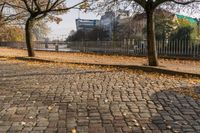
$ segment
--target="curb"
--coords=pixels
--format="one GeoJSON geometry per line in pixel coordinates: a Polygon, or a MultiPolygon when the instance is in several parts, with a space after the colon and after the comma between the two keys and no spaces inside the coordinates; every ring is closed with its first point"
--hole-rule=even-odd
{"type": "MultiPolygon", "coordinates": [[[[163,55],[159,55],[158,58],[166,59],[177,60],[187,60],[198,61],[200,60],[200,56],[199,58],[185,57],[175,57],[163,55]]],[[[120,54],[116,54],[102,53],[88,52],[73,51],[67,51],[67,53],[81,53],[90,54],[105,55],[110,56],[114,55],[119,56],[126,56],[128,57],[133,55],[130,55],[126,54],[128,55],[124,54],[126,55],[120,54]]],[[[66,51],[62,51],[48,50],[49,51],[43,50],[38,49],[34,51],[50,52],[56,52],[54,53],[59,52],[66,53],[66,51]]],[[[134,57],[140,57],[145,58],[148,56],[144,55],[134,55],[134,57]]]]}
{"type": "Polygon", "coordinates": [[[184,77],[195,77],[200,78],[200,74],[186,72],[171,70],[159,67],[146,66],[132,65],[118,65],[104,64],[88,63],[72,62],[57,61],[51,60],[42,59],[33,57],[12,57],[0,56],[0,58],[5,58],[18,60],[29,61],[34,61],[48,63],[58,63],[71,64],[82,65],[95,66],[108,67],[123,68],[135,70],[141,70],[145,72],[153,73],[157,73],[171,75],[176,75],[184,77]]]}

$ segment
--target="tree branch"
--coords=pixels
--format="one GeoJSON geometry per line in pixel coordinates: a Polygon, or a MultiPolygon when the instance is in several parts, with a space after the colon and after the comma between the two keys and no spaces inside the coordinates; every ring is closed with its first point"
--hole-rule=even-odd
{"type": "Polygon", "coordinates": [[[28,1],[26,0],[20,0],[25,4],[27,11],[29,11],[32,15],[33,11],[33,9],[32,11],[28,4],[28,1]]]}
{"type": "Polygon", "coordinates": [[[21,6],[13,4],[6,2],[5,3],[5,4],[13,8],[18,8],[28,11],[27,9],[21,6]]]}
{"type": "Polygon", "coordinates": [[[161,4],[167,2],[173,2],[177,4],[183,5],[187,5],[195,2],[200,2],[199,0],[192,0],[185,2],[181,2],[174,0],[158,0],[154,2],[154,6],[157,7],[161,4]]]}
{"type": "Polygon", "coordinates": [[[144,8],[146,7],[146,0],[134,0],[134,1],[144,8]]]}
{"type": "MultiPolygon", "coordinates": [[[[38,11],[41,11],[41,8],[37,2],[37,0],[32,0],[34,3],[38,11]]],[[[34,10],[34,9],[33,8],[33,10],[34,10]]]]}
{"type": "Polygon", "coordinates": [[[78,3],[70,7],[58,9],[51,9],[50,12],[58,12],[67,11],[76,7],[79,5],[80,5],[86,2],[86,0],[83,1],[78,3]]]}
{"type": "Polygon", "coordinates": [[[173,0],[171,1],[177,4],[185,5],[190,4],[196,2],[200,2],[199,0],[193,0],[185,2],[179,2],[175,0],[173,0]]]}

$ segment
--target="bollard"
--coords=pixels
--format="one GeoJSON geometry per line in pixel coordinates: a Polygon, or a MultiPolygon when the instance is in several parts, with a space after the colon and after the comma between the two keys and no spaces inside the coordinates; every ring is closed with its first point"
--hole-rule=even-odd
{"type": "Polygon", "coordinates": [[[48,43],[45,43],[45,48],[48,49],[48,43]]]}
{"type": "Polygon", "coordinates": [[[58,52],[59,50],[59,45],[57,44],[55,44],[55,51],[58,52]]]}

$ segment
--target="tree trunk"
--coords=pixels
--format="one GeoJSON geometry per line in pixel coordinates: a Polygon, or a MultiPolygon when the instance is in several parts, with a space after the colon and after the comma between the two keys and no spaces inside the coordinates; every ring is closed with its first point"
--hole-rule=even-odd
{"type": "Polygon", "coordinates": [[[32,46],[32,35],[31,31],[33,26],[33,20],[30,18],[28,18],[28,20],[26,22],[25,28],[26,42],[28,54],[29,57],[34,57],[35,56],[32,46]]]}
{"type": "Polygon", "coordinates": [[[147,18],[147,41],[148,57],[148,61],[150,66],[157,66],[159,65],[158,61],[157,52],[156,44],[155,31],[154,16],[154,11],[153,9],[151,10],[146,10],[147,18]]]}

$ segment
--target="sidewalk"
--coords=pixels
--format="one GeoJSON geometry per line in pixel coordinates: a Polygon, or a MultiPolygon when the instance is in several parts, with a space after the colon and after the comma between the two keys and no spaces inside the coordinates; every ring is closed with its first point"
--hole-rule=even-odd
{"type": "MultiPolygon", "coordinates": [[[[133,66],[136,68],[140,67],[143,68],[148,66],[146,66],[147,62],[147,59],[143,57],[120,56],[114,55],[100,55],[96,54],[78,53],[57,52],[37,51],[35,51],[36,56],[35,58],[43,60],[47,60],[59,62],[73,63],[77,63],[77,64],[81,63],[86,64],[106,65],[123,66],[129,66],[127,67],[133,66]]],[[[160,65],[160,67],[147,67],[155,69],[153,68],[160,70],[169,70],[184,73],[200,74],[200,61],[183,60],[165,59],[159,59],[160,65]]],[[[25,50],[6,48],[2,48],[1,46],[0,51],[0,57],[27,57],[27,51],[25,50]]]]}

